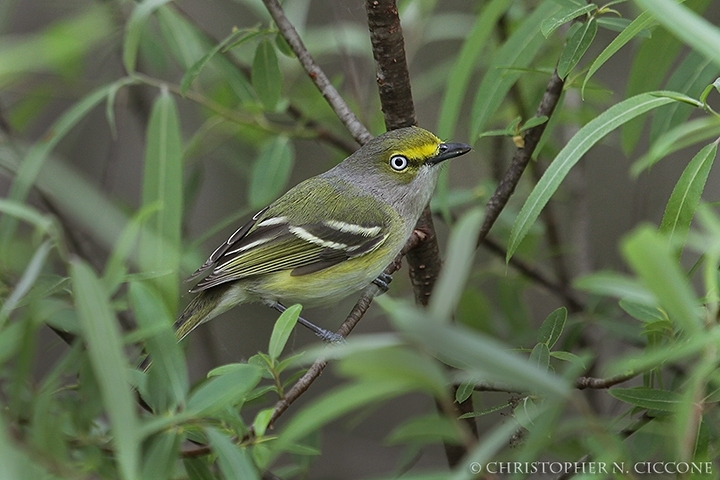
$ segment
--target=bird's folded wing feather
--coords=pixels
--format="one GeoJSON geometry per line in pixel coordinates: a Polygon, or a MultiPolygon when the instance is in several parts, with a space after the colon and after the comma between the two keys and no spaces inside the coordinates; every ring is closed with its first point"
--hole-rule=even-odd
{"type": "Polygon", "coordinates": [[[191,278],[210,272],[191,292],[201,291],[223,283],[253,276],[288,270],[295,276],[305,275],[328,268],[348,259],[364,255],[378,248],[388,238],[388,226],[382,215],[372,221],[367,219],[359,225],[330,219],[319,221],[305,220],[298,225],[289,223],[285,217],[271,215],[262,210],[249,222],[235,232],[224,244],[220,246],[191,278]]]}

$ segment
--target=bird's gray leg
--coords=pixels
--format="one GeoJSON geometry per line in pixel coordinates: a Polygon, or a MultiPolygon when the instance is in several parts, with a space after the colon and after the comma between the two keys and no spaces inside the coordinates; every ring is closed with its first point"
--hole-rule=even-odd
{"type": "MultiPolygon", "coordinates": [[[[321,338],[323,342],[334,344],[346,342],[343,336],[317,326],[302,317],[298,317],[297,322],[311,331],[316,335],[321,338]]],[[[272,308],[282,313],[288,308],[278,302],[267,303],[272,308]]]]}

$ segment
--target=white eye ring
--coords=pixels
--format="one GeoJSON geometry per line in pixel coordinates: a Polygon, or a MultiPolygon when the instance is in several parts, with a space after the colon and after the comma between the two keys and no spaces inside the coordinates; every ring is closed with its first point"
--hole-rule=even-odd
{"type": "Polygon", "coordinates": [[[397,154],[399,155],[393,155],[390,159],[390,164],[393,169],[397,171],[402,171],[407,168],[409,163],[407,157],[397,154]]]}

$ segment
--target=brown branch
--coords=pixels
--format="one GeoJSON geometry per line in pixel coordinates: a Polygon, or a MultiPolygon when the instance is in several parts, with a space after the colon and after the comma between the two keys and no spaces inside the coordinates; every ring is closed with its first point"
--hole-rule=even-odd
{"type": "Polygon", "coordinates": [[[633,372],[628,374],[620,375],[608,378],[580,377],[575,380],[575,388],[580,390],[589,389],[606,389],[629,380],[643,373],[644,372],[633,372]]]}
{"type": "MultiPolygon", "coordinates": [[[[486,205],[484,221],[477,239],[478,247],[487,235],[507,203],[514,191],[534,152],[545,129],[547,122],[526,130],[523,140],[524,144],[522,148],[518,148],[510,165],[504,177],[496,189],[493,195],[486,205]]],[[[554,71],[536,113],[536,117],[545,116],[550,118],[558,102],[565,82],[554,71]]]]}
{"type": "MultiPolygon", "coordinates": [[[[395,0],[366,0],[365,4],[374,58],[376,62],[376,75],[386,128],[390,130],[415,125],[416,121],[410,81],[405,52],[403,34],[395,0]]],[[[442,264],[431,212],[428,204],[416,224],[416,230],[422,232],[426,239],[417,247],[408,251],[407,258],[416,303],[426,307],[435,284],[439,276],[442,264]]],[[[457,466],[468,450],[468,445],[458,445],[445,443],[446,456],[451,467],[457,466]]],[[[471,397],[461,404],[451,404],[456,418],[465,413],[474,409],[471,397]]],[[[470,438],[478,439],[479,435],[474,419],[468,418],[463,421],[470,438]]]]}
{"type": "Polygon", "coordinates": [[[416,125],[416,121],[405,51],[403,34],[395,0],[366,0],[365,4],[374,58],[376,62],[376,77],[387,130],[389,130],[416,125]]]}
{"type": "Polygon", "coordinates": [[[281,33],[297,57],[300,63],[323,96],[341,121],[359,144],[364,144],[372,138],[371,134],[353,113],[307,50],[294,27],[286,17],[282,8],[276,0],[262,0],[281,33]]]}

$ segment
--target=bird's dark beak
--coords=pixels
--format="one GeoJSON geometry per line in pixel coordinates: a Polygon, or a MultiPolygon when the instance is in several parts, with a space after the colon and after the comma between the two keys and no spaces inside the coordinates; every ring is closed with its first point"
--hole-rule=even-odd
{"type": "Polygon", "coordinates": [[[441,143],[438,148],[438,154],[429,161],[430,164],[435,165],[449,159],[454,158],[466,154],[472,149],[469,145],[462,143],[441,143]]]}

